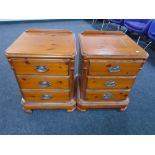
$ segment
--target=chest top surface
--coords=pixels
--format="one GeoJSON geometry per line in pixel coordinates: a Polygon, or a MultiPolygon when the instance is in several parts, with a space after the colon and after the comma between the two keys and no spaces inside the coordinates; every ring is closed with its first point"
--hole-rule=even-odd
{"type": "Polygon", "coordinates": [[[122,32],[117,32],[109,31],[105,32],[97,31],[93,31],[89,30],[91,31],[85,31],[79,35],[80,44],[81,50],[82,55],[88,57],[101,57],[106,58],[110,57],[115,58],[128,58],[147,59],[148,55],[148,53],[134,42],[132,39],[122,32]]]}
{"type": "Polygon", "coordinates": [[[76,50],[74,33],[68,30],[58,30],[38,29],[29,29],[21,34],[14,42],[6,51],[6,55],[9,57],[14,56],[18,57],[25,56],[49,56],[68,56],[72,57],[76,55],[76,50]]]}

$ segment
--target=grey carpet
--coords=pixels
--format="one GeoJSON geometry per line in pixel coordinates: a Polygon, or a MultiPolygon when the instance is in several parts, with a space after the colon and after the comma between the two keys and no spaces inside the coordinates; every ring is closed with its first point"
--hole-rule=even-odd
{"type": "MultiPolygon", "coordinates": [[[[97,135],[102,134],[118,135],[127,134],[155,134],[155,52],[152,48],[148,48],[148,52],[150,56],[143,69],[139,74],[136,81],[132,91],[130,95],[130,103],[129,107],[126,112],[122,113],[114,109],[107,109],[89,110],[86,112],[82,113],[77,110],[71,113],[68,113],[64,110],[35,110],[32,114],[28,114],[22,111],[21,103],[21,95],[17,83],[4,54],[5,49],[24,31],[29,28],[53,28],[55,29],[60,28],[65,29],[69,29],[75,32],[77,38],[79,32],[81,32],[87,29],[100,29],[101,25],[99,22],[91,26],[91,21],[85,20],[54,20],[52,21],[25,22],[9,23],[0,23],[0,134],[41,134],[61,134],[59,135],[68,134],[87,134],[85,135],[93,134],[97,135]]],[[[111,25],[109,30],[114,30],[117,28],[113,25],[111,25]]],[[[139,43],[143,46],[146,44],[142,41],[139,43]]]]}

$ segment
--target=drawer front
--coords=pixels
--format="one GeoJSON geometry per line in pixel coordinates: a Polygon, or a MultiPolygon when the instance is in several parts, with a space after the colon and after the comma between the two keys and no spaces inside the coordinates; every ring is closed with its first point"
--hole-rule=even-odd
{"type": "Polygon", "coordinates": [[[15,71],[17,75],[25,75],[23,74],[30,75],[68,75],[69,69],[68,62],[64,60],[45,60],[47,59],[41,60],[35,60],[37,59],[30,60],[18,59],[20,60],[15,59],[17,60],[14,60],[10,63],[12,64],[15,71]]]}
{"type": "Polygon", "coordinates": [[[141,61],[112,61],[108,60],[110,61],[98,61],[92,60],[91,62],[90,60],[89,73],[87,74],[92,75],[96,75],[101,76],[108,75],[112,76],[113,75],[126,75],[124,76],[133,75],[137,75],[138,72],[141,68],[143,64],[143,62],[141,61]]]}
{"type": "Polygon", "coordinates": [[[110,100],[108,101],[113,100],[124,100],[128,97],[129,91],[107,91],[109,90],[105,91],[87,91],[89,90],[86,91],[85,100],[98,101],[100,101],[107,100],[105,101],[110,100]]]}
{"type": "Polygon", "coordinates": [[[87,88],[90,89],[131,89],[132,85],[134,84],[135,78],[119,77],[121,76],[113,77],[93,77],[89,76],[88,79],[87,84],[87,88]]]}
{"type": "Polygon", "coordinates": [[[17,79],[21,88],[24,89],[69,89],[69,77],[62,77],[58,76],[60,77],[48,76],[19,76],[21,75],[17,76],[17,79]]]}
{"type": "Polygon", "coordinates": [[[48,91],[23,91],[22,93],[24,97],[25,100],[31,102],[64,102],[69,100],[69,92],[67,91],[57,91],[59,92],[53,91],[54,92],[48,91]]]}

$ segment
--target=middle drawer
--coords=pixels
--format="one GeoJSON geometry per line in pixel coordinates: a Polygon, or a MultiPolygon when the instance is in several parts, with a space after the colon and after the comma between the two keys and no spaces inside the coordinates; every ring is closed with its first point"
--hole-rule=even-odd
{"type": "Polygon", "coordinates": [[[90,89],[131,89],[134,83],[136,77],[134,76],[88,76],[87,81],[87,88],[90,89]]]}
{"type": "Polygon", "coordinates": [[[69,76],[43,76],[27,75],[29,76],[23,75],[18,75],[17,78],[18,82],[20,85],[21,89],[68,89],[69,87],[69,80],[70,80],[69,76]]]}

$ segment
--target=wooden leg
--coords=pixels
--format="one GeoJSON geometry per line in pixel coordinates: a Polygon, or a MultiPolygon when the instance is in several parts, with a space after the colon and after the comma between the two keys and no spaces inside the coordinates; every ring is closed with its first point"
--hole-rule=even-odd
{"type": "Polygon", "coordinates": [[[120,108],[120,112],[124,112],[127,108],[129,106],[127,106],[123,108],[120,108]]]}
{"type": "Polygon", "coordinates": [[[86,109],[78,107],[76,108],[82,112],[86,112],[86,109]]]}
{"type": "Polygon", "coordinates": [[[67,109],[67,112],[72,112],[77,108],[75,107],[71,108],[73,109],[67,109]]]}
{"type": "Polygon", "coordinates": [[[30,109],[26,109],[23,107],[24,112],[31,113],[32,113],[32,110],[30,109]]]}

